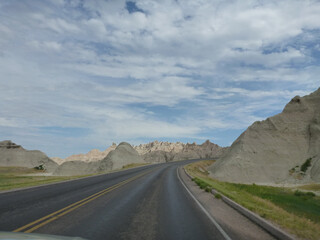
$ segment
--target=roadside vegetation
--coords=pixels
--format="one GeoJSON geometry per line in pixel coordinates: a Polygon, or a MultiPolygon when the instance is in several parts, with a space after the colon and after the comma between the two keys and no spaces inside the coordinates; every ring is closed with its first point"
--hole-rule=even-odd
{"type": "Polygon", "coordinates": [[[246,184],[239,184],[223,182],[213,179],[208,176],[207,167],[214,163],[213,159],[208,161],[201,161],[190,164],[185,167],[188,173],[192,176],[197,184],[204,189],[213,188],[231,199],[264,218],[271,221],[282,228],[295,235],[303,239],[319,239],[320,227],[320,197],[315,195],[313,192],[307,192],[319,187],[319,185],[309,185],[303,190],[296,190],[289,188],[279,187],[263,186],[254,184],[250,185],[246,184]]]}
{"type": "Polygon", "coordinates": [[[72,176],[46,176],[45,174],[46,172],[42,165],[40,165],[34,168],[16,167],[0,167],[0,192],[2,191],[14,189],[34,186],[52,183],[63,181],[76,179],[91,176],[107,173],[115,172],[141,166],[147,165],[149,164],[142,164],[136,163],[125,165],[122,169],[118,169],[108,172],[101,172],[93,174],[72,176]]]}
{"type": "Polygon", "coordinates": [[[320,184],[309,184],[307,185],[300,186],[297,188],[304,190],[316,192],[320,193],[320,184]]]}
{"type": "Polygon", "coordinates": [[[122,170],[131,168],[145,166],[145,165],[149,165],[149,163],[130,163],[132,164],[128,164],[122,167],[122,170]]]}
{"type": "Polygon", "coordinates": [[[75,179],[81,177],[85,176],[72,176],[68,177],[62,176],[64,177],[56,176],[34,176],[40,173],[45,173],[45,170],[41,169],[35,169],[20,167],[0,167],[0,191],[9,190],[11,189],[27,187],[39,185],[51,183],[67,180],[75,179]]]}

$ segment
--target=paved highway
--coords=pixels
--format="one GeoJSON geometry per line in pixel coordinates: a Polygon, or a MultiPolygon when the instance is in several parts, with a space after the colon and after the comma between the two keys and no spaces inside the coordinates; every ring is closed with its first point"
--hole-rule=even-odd
{"type": "Polygon", "coordinates": [[[10,231],[40,233],[67,236],[76,236],[88,239],[182,239],[226,239],[221,232],[201,209],[183,186],[177,175],[177,168],[188,162],[184,161],[143,167],[134,169],[62,183],[0,194],[0,231],[10,231]]]}

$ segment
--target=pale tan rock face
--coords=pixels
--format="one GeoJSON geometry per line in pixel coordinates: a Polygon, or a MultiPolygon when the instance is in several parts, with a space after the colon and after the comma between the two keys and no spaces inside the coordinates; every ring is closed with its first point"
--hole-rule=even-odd
{"type": "Polygon", "coordinates": [[[112,170],[116,169],[120,169],[124,166],[129,164],[138,163],[146,163],[143,159],[138,153],[129,143],[123,142],[117,146],[115,150],[110,152],[104,159],[102,159],[99,167],[99,171],[112,170]]]}
{"type": "MultiPolygon", "coordinates": [[[[107,156],[101,160],[87,162],[83,161],[67,161],[61,164],[55,172],[54,175],[77,175],[108,171],[116,169],[120,169],[124,166],[133,163],[158,163],[183,160],[188,159],[213,158],[219,157],[223,153],[225,152],[227,148],[222,148],[215,144],[214,144],[207,140],[206,142],[200,145],[194,144],[172,143],[155,141],[147,144],[142,144],[133,148],[130,144],[124,142],[119,144],[114,150],[109,152],[107,156]],[[141,154],[138,153],[139,150],[141,154]]],[[[100,153],[94,150],[93,152],[98,154],[100,153]]]]}
{"type": "Polygon", "coordinates": [[[110,151],[108,155],[104,158],[100,160],[96,161],[87,162],[83,161],[67,161],[60,165],[54,173],[56,175],[77,175],[94,173],[110,171],[111,170],[120,169],[124,166],[133,163],[146,163],[143,159],[138,153],[130,144],[123,142],[118,145],[114,150],[110,151]]]}
{"type": "Polygon", "coordinates": [[[210,171],[212,176],[221,180],[233,182],[270,184],[279,183],[303,183],[307,182],[320,181],[320,162],[319,158],[320,150],[320,89],[315,92],[305,97],[294,97],[285,107],[282,113],[269,118],[263,121],[258,121],[253,124],[244,132],[239,137],[232,145],[226,155],[210,167],[210,171]],[[301,175],[300,179],[296,178],[290,173],[290,169],[303,164],[308,158],[312,158],[311,166],[306,173],[301,175]]]}
{"type": "Polygon", "coordinates": [[[43,165],[45,169],[49,172],[53,171],[59,166],[42,152],[37,150],[26,150],[22,147],[8,140],[0,142],[0,166],[15,166],[33,168],[38,166],[43,165]]]}
{"type": "Polygon", "coordinates": [[[144,144],[139,145],[134,147],[137,152],[143,157],[146,162],[158,163],[191,159],[216,158],[221,156],[225,152],[227,148],[223,148],[207,140],[207,141],[200,145],[198,145],[195,143],[190,144],[186,144],[179,142],[176,143],[162,142],[155,141],[150,143],[144,144]]]}
{"type": "Polygon", "coordinates": [[[99,149],[94,149],[85,154],[78,154],[72,155],[64,159],[56,157],[50,158],[55,161],[59,164],[70,161],[78,161],[89,162],[93,162],[101,160],[107,156],[110,152],[116,149],[117,146],[114,142],[114,144],[105,150],[103,151],[97,150],[99,149]]]}
{"type": "MultiPolygon", "coordinates": [[[[222,148],[208,140],[204,143],[198,146],[196,143],[190,144],[186,144],[179,142],[174,143],[157,141],[152,142],[145,144],[141,144],[137,146],[133,146],[134,150],[143,158],[145,162],[152,163],[157,163],[190,159],[211,158],[215,158],[221,156],[225,152],[226,148],[222,148]]],[[[60,165],[66,162],[70,161],[74,162],[79,161],[87,162],[86,163],[99,161],[105,158],[112,151],[116,149],[117,145],[114,144],[104,151],[99,151],[98,149],[94,149],[85,154],[80,154],[72,155],[64,159],[56,157],[50,158],[60,165]]]]}
{"type": "Polygon", "coordinates": [[[143,155],[147,153],[158,151],[171,152],[176,153],[182,151],[182,150],[185,146],[185,144],[180,142],[173,143],[167,142],[162,142],[160,142],[156,141],[145,144],[141,144],[133,148],[141,155],[143,155]]]}
{"type": "Polygon", "coordinates": [[[65,159],[64,159],[57,157],[51,157],[51,159],[55,162],[60,165],[65,162],[65,159]]]}

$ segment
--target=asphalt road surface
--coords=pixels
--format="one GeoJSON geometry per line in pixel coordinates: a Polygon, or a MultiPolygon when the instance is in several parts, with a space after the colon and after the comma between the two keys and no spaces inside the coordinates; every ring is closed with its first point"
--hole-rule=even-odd
{"type": "Polygon", "coordinates": [[[90,239],[168,239],[226,239],[218,228],[212,222],[187,191],[177,176],[177,168],[188,163],[187,161],[148,166],[62,183],[0,194],[0,231],[8,231],[41,233],[65,236],[75,236],[90,239]]]}

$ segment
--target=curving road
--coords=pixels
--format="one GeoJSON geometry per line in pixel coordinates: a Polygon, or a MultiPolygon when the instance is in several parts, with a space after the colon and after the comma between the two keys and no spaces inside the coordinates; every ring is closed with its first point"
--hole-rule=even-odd
{"type": "Polygon", "coordinates": [[[182,184],[177,175],[177,168],[188,163],[186,161],[149,166],[62,183],[0,194],[0,231],[12,231],[41,233],[68,236],[76,236],[88,239],[200,239],[226,239],[204,212],[200,208],[182,184]]]}

